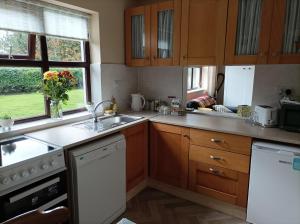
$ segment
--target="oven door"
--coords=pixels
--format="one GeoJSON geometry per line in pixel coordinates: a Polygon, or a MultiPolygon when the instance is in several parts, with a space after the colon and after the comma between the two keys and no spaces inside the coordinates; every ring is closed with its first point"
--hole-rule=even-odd
{"type": "Polygon", "coordinates": [[[0,223],[6,220],[21,214],[38,208],[42,210],[46,210],[54,207],[62,205],[66,206],[67,202],[67,193],[65,179],[66,181],[66,175],[64,171],[62,173],[54,175],[42,180],[8,194],[0,197],[0,223]]]}

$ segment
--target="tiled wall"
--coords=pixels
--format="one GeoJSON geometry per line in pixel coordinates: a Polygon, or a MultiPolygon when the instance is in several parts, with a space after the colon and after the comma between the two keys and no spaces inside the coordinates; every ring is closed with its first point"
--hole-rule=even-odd
{"type": "Polygon", "coordinates": [[[279,93],[281,88],[291,88],[294,92],[299,101],[300,99],[300,64],[296,65],[257,65],[255,68],[254,87],[253,92],[252,105],[266,104],[273,106],[277,106],[280,98],[279,93]]]}
{"type": "Polygon", "coordinates": [[[146,68],[138,68],[138,91],[142,94],[149,99],[158,99],[166,101],[168,100],[168,96],[174,96],[182,98],[187,89],[183,90],[183,82],[187,81],[182,77],[184,77],[183,73],[183,69],[179,67],[150,67],[146,68]]]}

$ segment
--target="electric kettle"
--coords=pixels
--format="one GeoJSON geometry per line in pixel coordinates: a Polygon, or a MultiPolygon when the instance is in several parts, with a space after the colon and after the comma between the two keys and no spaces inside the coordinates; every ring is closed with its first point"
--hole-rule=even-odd
{"type": "Polygon", "coordinates": [[[142,110],[144,108],[145,104],[145,99],[141,94],[137,93],[135,94],[131,94],[132,99],[131,106],[132,111],[137,111],[137,112],[142,110]]]}

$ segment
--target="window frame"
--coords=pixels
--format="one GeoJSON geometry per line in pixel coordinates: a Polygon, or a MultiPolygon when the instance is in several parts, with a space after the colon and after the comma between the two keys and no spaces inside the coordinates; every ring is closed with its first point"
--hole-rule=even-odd
{"type": "Polygon", "coordinates": [[[189,69],[192,69],[191,74],[191,81],[190,85],[191,87],[189,90],[187,87],[187,91],[190,92],[198,90],[201,90],[202,88],[202,67],[196,67],[200,69],[199,74],[200,74],[199,81],[199,87],[195,88],[193,88],[194,81],[193,80],[194,74],[194,70],[195,68],[193,67],[189,69]]]}
{"type": "MultiPolygon", "coordinates": [[[[36,42],[36,35],[32,34],[28,34],[28,50],[28,54],[26,55],[16,55],[12,54],[13,58],[9,60],[18,59],[30,59],[34,60],[35,58],[36,42]]],[[[9,59],[9,54],[0,54],[0,59],[9,59]]]]}
{"type": "MultiPolygon", "coordinates": [[[[42,73],[49,71],[50,67],[58,67],[77,68],[85,68],[85,89],[86,101],[89,102],[91,101],[91,90],[90,67],[90,50],[89,41],[83,41],[83,54],[84,61],[80,62],[73,62],[53,61],[49,61],[48,56],[47,37],[43,35],[39,36],[40,40],[41,60],[35,60],[36,42],[36,34],[29,34],[28,45],[28,56],[18,55],[15,56],[10,60],[7,55],[4,57],[0,54],[0,66],[27,67],[36,67],[41,68],[42,73]]],[[[15,120],[15,124],[28,122],[42,119],[51,118],[50,109],[50,100],[44,96],[44,102],[45,114],[38,116],[19,119],[15,120]]],[[[63,115],[76,113],[86,111],[86,108],[77,108],[77,109],[65,111],[64,110],[63,115]]],[[[42,76],[41,79],[42,82],[42,76]]]]}

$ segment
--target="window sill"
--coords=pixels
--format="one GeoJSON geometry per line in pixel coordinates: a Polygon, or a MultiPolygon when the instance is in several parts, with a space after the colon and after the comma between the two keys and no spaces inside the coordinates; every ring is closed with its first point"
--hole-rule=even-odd
{"type": "Polygon", "coordinates": [[[196,89],[188,90],[187,93],[192,93],[201,91],[205,91],[205,89],[201,88],[196,89]]]}
{"type": "Polygon", "coordinates": [[[19,124],[13,126],[10,131],[3,131],[1,126],[0,129],[0,139],[10,138],[19,135],[40,130],[59,126],[63,125],[77,122],[91,118],[91,114],[89,112],[85,111],[73,114],[68,115],[64,115],[62,119],[51,119],[49,118],[41,120],[30,122],[19,124]]]}

